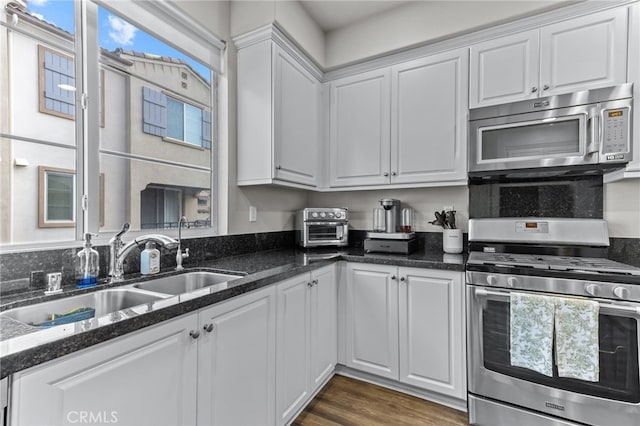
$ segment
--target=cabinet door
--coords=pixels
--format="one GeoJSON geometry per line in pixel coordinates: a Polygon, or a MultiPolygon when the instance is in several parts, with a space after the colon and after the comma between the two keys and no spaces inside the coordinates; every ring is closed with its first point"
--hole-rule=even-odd
{"type": "Polygon", "coordinates": [[[349,264],[347,271],[347,305],[346,309],[347,319],[347,366],[356,369],[392,379],[398,380],[398,290],[396,274],[397,268],[381,265],[355,264],[349,264]]]}
{"type": "Polygon", "coordinates": [[[336,266],[332,265],[310,273],[313,285],[311,289],[311,364],[311,382],[312,390],[318,389],[333,372],[337,362],[337,289],[336,266]]]}
{"type": "Polygon", "coordinates": [[[583,17],[548,26],[541,29],[541,74],[540,85],[543,90],[542,95],[550,95],[626,83],[627,27],[627,12],[624,7],[583,17]]]}
{"type": "Polygon", "coordinates": [[[199,321],[202,331],[198,347],[198,412],[197,423],[203,425],[257,425],[274,424],[275,417],[275,287],[269,287],[202,310],[199,315],[199,321]],[[210,325],[214,326],[210,333],[203,329],[210,325]]]}
{"type": "Polygon", "coordinates": [[[286,424],[298,411],[304,404],[309,396],[310,386],[309,382],[310,336],[310,289],[312,284],[308,273],[285,281],[277,285],[277,303],[276,386],[276,402],[277,424],[286,424]]]}
{"type": "Polygon", "coordinates": [[[382,69],[336,80],[330,84],[330,186],[372,185],[389,183],[390,151],[389,137],[390,115],[389,69],[382,69]]]}
{"type": "Polygon", "coordinates": [[[81,423],[141,425],[196,425],[197,340],[189,336],[190,330],[197,330],[197,314],[190,314],[49,362],[15,374],[12,389],[10,424],[21,425],[68,425],[81,423]]]}
{"type": "Polygon", "coordinates": [[[470,49],[469,108],[473,108],[534,98],[538,96],[539,86],[539,30],[533,30],[472,45],[470,49]]]}
{"type": "Polygon", "coordinates": [[[462,273],[458,272],[407,268],[400,268],[399,300],[400,358],[400,380],[405,383],[462,399],[466,396],[465,344],[464,337],[463,286],[462,273]]]}
{"type": "Polygon", "coordinates": [[[392,68],[391,141],[391,183],[410,183],[439,182],[451,180],[466,179],[467,74],[468,70],[467,48],[453,51],[403,63],[392,68]]]}
{"type": "Polygon", "coordinates": [[[292,57],[278,46],[274,44],[274,80],[273,84],[274,100],[274,152],[275,178],[302,184],[315,186],[317,182],[317,176],[320,122],[319,118],[320,96],[320,83],[292,57]]]}

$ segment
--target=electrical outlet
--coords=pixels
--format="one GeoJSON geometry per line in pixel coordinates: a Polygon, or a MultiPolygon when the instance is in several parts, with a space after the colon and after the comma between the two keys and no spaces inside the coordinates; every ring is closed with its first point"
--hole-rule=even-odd
{"type": "Polygon", "coordinates": [[[249,206],[249,221],[252,222],[256,222],[257,218],[257,208],[254,206],[249,206]]]}

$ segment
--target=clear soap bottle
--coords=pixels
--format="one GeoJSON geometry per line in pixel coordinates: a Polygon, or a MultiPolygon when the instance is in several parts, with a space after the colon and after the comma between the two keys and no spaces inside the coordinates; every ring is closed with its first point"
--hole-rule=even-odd
{"type": "Polygon", "coordinates": [[[77,288],[93,287],[97,284],[99,273],[99,254],[96,250],[92,248],[91,239],[93,234],[89,233],[85,233],[84,248],[77,253],[76,263],[75,267],[77,288]]]}

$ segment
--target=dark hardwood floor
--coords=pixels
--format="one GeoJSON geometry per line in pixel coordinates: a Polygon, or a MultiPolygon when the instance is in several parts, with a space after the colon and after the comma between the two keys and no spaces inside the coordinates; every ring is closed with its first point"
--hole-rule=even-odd
{"type": "Polygon", "coordinates": [[[455,426],[468,424],[468,419],[465,413],[440,405],[378,386],[343,376],[336,375],[331,380],[296,419],[292,424],[305,426],[320,425],[408,425],[455,426]]]}

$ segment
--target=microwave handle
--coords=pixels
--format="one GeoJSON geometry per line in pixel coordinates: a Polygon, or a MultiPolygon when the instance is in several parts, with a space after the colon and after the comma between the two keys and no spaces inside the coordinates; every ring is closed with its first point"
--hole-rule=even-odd
{"type": "Polygon", "coordinates": [[[587,147],[587,156],[599,152],[600,143],[601,139],[601,127],[599,124],[599,113],[595,112],[588,118],[588,125],[590,140],[590,142],[587,147]]]}
{"type": "MultiPolygon", "coordinates": [[[[621,313],[631,317],[640,318],[640,306],[629,306],[602,302],[598,301],[600,309],[606,313],[621,313]]],[[[496,291],[488,290],[484,288],[475,288],[475,294],[477,298],[487,298],[492,297],[506,300],[510,298],[510,292],[496,291]]],[[[567,297],[562,295],[552,296],[550,297],[567,297]]]]}

